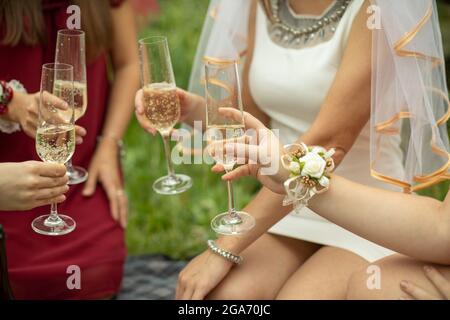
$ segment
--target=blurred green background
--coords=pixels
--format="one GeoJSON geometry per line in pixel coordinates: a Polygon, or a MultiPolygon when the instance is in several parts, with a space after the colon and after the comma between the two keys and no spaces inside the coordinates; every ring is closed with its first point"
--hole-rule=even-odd
{"type": "MultiPolygon", "coordinates": [[[[152,137],[144,133],[133,119],[125,138],[127,150],[124,166],[126,179],[126,187],[130,202],[130,216],[127,234],[127,243],[130,254],[155,253],[162,253],[177,259],[183,259],[191,257],[204,249],[206,240],[214,236],[210,229],[209,223],[211,218],[218,213],[227,210],[226,186],[217,175],[211,174],[209,165],[181,165],[175,167],[176,171],[190,175],[194,182],[193,188],[183,194],[175,196],[162,196],[153,192],[151,183],[161,176],[166,174],[166,170],[161,138],[158,136],[152,137]]],[[[159,0],[161,11],[139,36],[164,35],[168,37],[178,87],[187,88],[191,67],[209,0],[159,0]]],[[[259,188],[257,182],[245,178],[234,185],[237,207],[242,208],[259,188]]],[[[440,3],[440,13],[446,56],[450,57],[450,8],[440,3]]],[[[448,185],[444,183],[426,190],[424,194],[442,199],[448,189],[448,185]]],[[[447,57],[447,71],[450,62],[447,57]]]]}
{"type": "MultiPolygon", "coordinates": [[[[143,132],[134,119],[125,138],[127,153],[124,163],[126,180],[126,187],[130,203],[130,218],[127,233],[127,243],[130,254],[151,253],[162,253],[178,259],[190,257],[205,249],[206,240],[214,236],[210,229],[210,219],[215,215],[226,210],[227,206],[226,186],[217,175],[210,173],[210,165],[185,165],[175,166],[175,171],[192,176],[194,185],[190,190],[180,195],[172,196],[162,196],[155,193],[152,188],[152,183],[161,176],[166,174],[166,165],[163,153],[163,145],[160,136],[151,137],[143,132]]],[[[153,35],[167,35],[177,84],[180,88],[187,88],[191,68],[209,0],[164,0],[160,2],[160,13],[146,29],[141,33],[141,37],[153,35]]],[[[246,179],[234,184],[237,207],[242,207],[250,200],[251,196],[258,188],[257,182],[246,179]]]]}

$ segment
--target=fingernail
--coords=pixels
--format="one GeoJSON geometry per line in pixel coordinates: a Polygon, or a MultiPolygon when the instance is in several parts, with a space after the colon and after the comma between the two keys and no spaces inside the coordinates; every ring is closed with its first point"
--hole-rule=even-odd
{"type": "Polygon", "coordinates": [[[423,268],[425,272],[429,273],[433,271],[433,268],[429,266],[424,266],[423,268]]]}
{"type": "Polygon", "coordinates": [[[81,137],[77,137],[76,140],[76,144],[82,144],[83,140],[81,137]]]}

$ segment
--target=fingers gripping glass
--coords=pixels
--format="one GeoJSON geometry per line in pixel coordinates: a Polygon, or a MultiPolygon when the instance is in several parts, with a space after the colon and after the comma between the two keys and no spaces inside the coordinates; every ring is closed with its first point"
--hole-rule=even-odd
{"type": "Polygon", "coordinates": [[[168,175],[160,178],[155,181],[152,188],[159,194],[168,195],[179,194],[189,189],[192,185],[192,181],[190,177],[182,174],[175,174],[171,158],[170,137],[173,128],[179,120],[180,116],[180,102],[176,91],[176,87],[167,40],[165,37],[151,37],[139,40],[139,45],[141,68],[142,96],[142,103],[144,107],[146,117],[152,126],[158,130],[163,139],[168,175]]]}
{"type": "MultiPolygon", "coordinates": [[[[57,42],[55,56],[55,62],[68,64],[73,66],[74,107],[75,115],[75,121],[79,120],[86,112],[87,108],[87,89],[86,70],[85,33],[80,30],[73,30],[65,29],[63,30],[59,30],[57,36],[57,42]]],[[[73,185],[82,183],[87,180],[88,176],[87,170],[81,167],[72,165],[72,159],[69,159],[66,165],[69,178],[69,184],[73,185]]],[[[63,90],[66,83],[62,82],[55,84],[63,90]]]]}
{"type": "MultiPolygon", "coordinates": [[[[36,136],[36,150],[39,157],[45,162],[64,164],[72,157],[75,149],[75,142],[73,78],[73,66],[66,64],[52,64],[43,65],[42,70],[39,109],[39,119],[36,136]],[[63,90],[57,83],[64,82],[65,84],[63,90]]],[[[58,214],[57,209],[57,203],[52,203],[50,214],[44,215],[37,218],[32,222],[32,227],[35,232],[46,235],[54,236],[63,235],[69,233],[75,229],[76,224],[74,220],[68,216],[58,214]]]]}
{"type": "MultiPolygon", "coordinates": [[[[222,164],[227,172],[231,171],[236,163],[236,160],[233,153],[229,155],[223,152],[223,145],[228,141],[232,141],[244,136],[245,130],[241,95],[238,70],[236,63],[206,63],[205,71],[206,119],[208,152],[213,155],[214,160],[218,163],[222,164]],[[234,108],[240,111],[242,115],[240,121],[232,120],[223,117],[219,112],[220,107],[225,107],[234,108]]],[[[228,197],[228,211],[220,214],[213,219],[211,223],[212,229],[219,234],[228,235],[235,235],[244,234],[255,226],[255,220],[252,216],[245,212],[235,210],[234,195],[231,181],[227,181],[228,197]]]]}

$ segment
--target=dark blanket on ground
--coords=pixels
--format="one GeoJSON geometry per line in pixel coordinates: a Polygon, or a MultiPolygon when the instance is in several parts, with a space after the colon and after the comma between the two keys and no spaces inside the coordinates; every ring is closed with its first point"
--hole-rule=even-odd
{"type": "Polygon", "coordinates": [[[180,261],[172,260],[161,255],[144,255],[140,256],[132,256],[128,257],[125,267],[125,272],[121,291],[116,299],[125,300],[133,299],[142,300],[157,300],[174,299],[178,274],[186,264],[186,261],[180,261]]]}

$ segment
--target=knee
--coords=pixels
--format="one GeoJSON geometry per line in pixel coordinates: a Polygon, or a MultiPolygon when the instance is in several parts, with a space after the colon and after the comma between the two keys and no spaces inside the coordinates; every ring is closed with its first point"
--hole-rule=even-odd
{"type": "Polygon", "coordinates": [[[368,266],[366,270],[360,270],[352,275],[349,281],[347,291],[347,299],[354,300],[377,300],[381,299],[386,300],[395,299],[399,299],[402,294],[400,287],[400,281],[407,276],[410,272],[416,268],[417,263],[408,258],[394,256],[392,257],[388,257],[368,266]]]}
{"type": "MultiPolygon", "coordinates": [[[[348,283],[347,290],[346,298],[349,300],[373,300],[378,298],[380,286],[378,281],[381,281],[381,278],[377,279],[375,273],[371,273],[370,266],[366,269],[363,269],[353,273],[350,278],[348,283]]],[[[376,270],[376,267],[373,269],[376,270]]]]}

